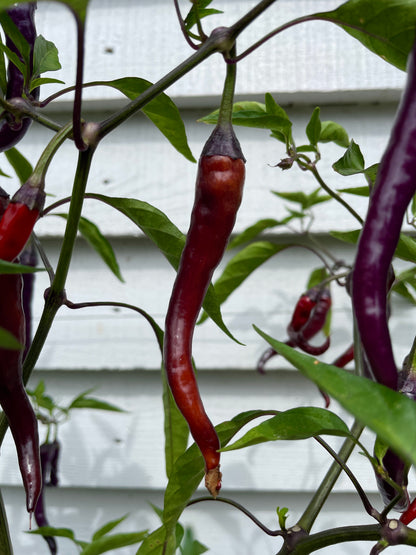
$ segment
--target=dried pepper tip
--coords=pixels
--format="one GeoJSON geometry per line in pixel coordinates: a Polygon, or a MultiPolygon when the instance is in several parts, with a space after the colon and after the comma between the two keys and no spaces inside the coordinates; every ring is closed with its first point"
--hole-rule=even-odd
{"type": "Polygon", "coordinates": [[[206,471],[205,476],[205,485],[207,489],[214,499],[216,498],[221,488],[222,473],[220,471],[220,464],[218,466],[212,469],[206,471]]]}

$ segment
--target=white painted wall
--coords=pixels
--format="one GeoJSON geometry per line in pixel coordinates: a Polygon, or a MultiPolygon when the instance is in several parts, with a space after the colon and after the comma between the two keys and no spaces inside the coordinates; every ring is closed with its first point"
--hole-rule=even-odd
{"type": "MultiPolygon", "coordinates": [[[[88,539],[95,529],[110,519],[131,514],[120,529],[134,531],[158,526],[157,518],[149,511],[149,501],[161,506],[165,484],[160,369],[160,355],[149,326],[136,314],[99,308],[80,311],[60,310],[30,384],[44,378],[51,395],[64,402],[91,386],[101,398],[127,408],[125,415],[80,410],[60,430],[63,445],[60,489],[47,491],[48,513],[52,525],[73,528],[80,539],[88,539]]],[[[380,160],[405,75],[364,50],[359,43],[331,24],[316,23],[295,28],[276,38],[240,64],[237,97],[262,100],[266,91],[286,106],[294,122],[295,137],[300,141],[314,105],[322,105],[322,118],[340,122],[361,146],[368,165],[380,160]]],[[[252,329],[253,323],[276,337],[283,338],[290,313],[307,280],[310,268],[319,264],[312,254],[293,248],[273,258],[224,304],[225,323],[245,346],[234,344],[209,321],[195,331],[194,349],[202,395],[215,425],[248,408],[282,409],[309,404],[323,405],[318,391],[278,358],[265,376],[257,375],[253,367],[266,346],[252,329]]],[[[89,14],[85,80],[108,79],[133,75],[156,81],[191,53],[178,30],[172,3],[167,0],[118,0],[92,0],[89,14]]],[[[178,227],[186,232],[192,202],[196,166],[184,160],[140,114],[129,120],[100,145],[94,161],[88,190],[115,196],[129,196],[150,202],[165,212],[178,227]]],[[[97,203],[86,201],[85,215],[94,221],[113,243],[125,281],[121,284],[82,240],[78,242],[67,285],[70,300],[115,300],[138,304],[162,325],[175,273],[161,255],[130,222],[97,203]]],[[[243,503],[270,527],[276,526],[275,506],[290,507],[290,523],[294,523],[328,467],[328,458],[312,440],[256,447],[223,455],[224,494],[243,503]]],[[[245,195],[235,228],[240,231],[261,217],[282,217],[285,207],[269,190],[314,189],[310,176],[295,170],[284,172],[272,167],[284,154],[282,146],[260,130],[237,129],[247,160],[247,181],[245,195]]],[[[277,552],[280,541],[268,538],[240,514],[221,504],[205,503],[186,510],[181,522],[194,528],[197,538],[208,546],[212,555],[265,555],[277,552]]],[[[217,107],[223,79],[223,66],[215,56],[168,90],[181,107],[192,150],[196,158],[211,129],[195,120],[217,107]]],[[[25,534],[28,525],[14,448],[8,435],[0,458],[0,478],[16,554],[48,552],[43,540],[25,534]]],[[[40,2],[38,12],[38,30],[58,45],[64,69],[56,75],[69,85],[74,82],[75,24],[61,3],[40,2]]],[[[335,0],[280,0],[241,37],[240,50],[287,18],[338,6],[335,0]]],[[[342,477],[317,523],[316,530],[343,524],[368,522],[349,481],[342,477]]],[[[334,204],[317,208],[314,228],[320,240],[347,261],[353,260],[353,249],[329,240],[327,231],[355,229],[355,221],[334,204]]],[[[54,160],[47,178],[47,191],[59,198],[70,193],[77,153],[68,143],[54,160]]],[[[351,324],[347,298],[343,291],[334,292],[332,349],[324,358],[328,361],[338,355],[351,339],[351,324]]],[[[391,323],[398,362],[403,358],[413,337],[414,310],[396,300],[391,323]]],[[[110,89],[85,90],[86,116],[97,121],[126,101],[110,89]]],[[[48,216],[36,228],[53,263],[57,260],[63,228],[61,219],[48,216]]],[[[360,176],[342,180],[330,167],[343,151],[338,146],[325,145],[321,173],[333,187],[363,184],[360,176]]],[[[51,133],[35,124],[20,148],[34,163],[51,133]]],[[[363,457],[355,453],[350,464],[380,507],[374,477],[363,457]]],[[[210,25],[231,23],[257,2],[228,0],[224,18],[212,18],[210,25]]],[[[326,554],[368,554],[370,546],[347,544],[321,550],[326,554]]],[[[35,323],[41,315],[46,276],[38,275],[34,308],[35,323]]],[[[67,96],[49,111],[51,117],[68,120],[70,105],[67,96]]],[[[67,540],[58,540],[62,555],[77,552],[67,540]]],[[[289,231],[279,228],[272,240],[287,241],[289,231]]],[[[350,198],[355,208],[364,216],[365,201],[350,198]]],[[[392,555],[411,551],[401,547],[389,549],[392,555]]],[[[42,98],[56,90],[50,85],[42,91],[42,98]]],[[[2,186],[13,192],[11,181],[2,180],[2,186]]],[[[125,548],[118,553],[135,554],[136,548],[125,548]]],[[[372,437],[367,433],[366,442],[371,449],[372,437]]]]}

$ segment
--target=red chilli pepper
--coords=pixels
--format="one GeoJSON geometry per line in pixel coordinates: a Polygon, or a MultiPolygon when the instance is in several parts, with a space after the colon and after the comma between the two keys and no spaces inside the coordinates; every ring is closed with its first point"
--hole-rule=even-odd
{"type": "Polygon", "coordinates": [[[215,430],[205,411],[199,392],[191,359],[192,339],[197,318],[214,271],[222,257],[235,222],[237,211],[241,203],[245,173],[245,160],[231,126],[217,126],[204,147],[199,162],[194,203],[190,225],[184,249],[182,254],[167,313],[164,343],[164,363],[170,388],[177,405],[188,423],[191,432],[205,460],[205,486],[215,498],[221,486],[220,457],[218,451],[220,444],[215,430]]]}
{"type": "Polygon", "coordinates": [[[399,519],[403,524],[407,525],[411,523],[416,517],[416,497],[410,504],[406,511],[402,513],[402,514],[399,519]]]}
{"type": "Polygon", "coordinates": [[[32,186],[28,180],[15,194],[8,205],[0,221],[0,259],[11,261],[15,260],[25,246],[43,207],[45,199],[45,194],[42,187],[36,186],[32,186]]]}
{"type": "MultiPolygon", "coordinates": [[[[41,465],[39,455],[39,444],[37,422],[36,417],[22,381],[22,350],[0,348],[0,404],[8,420],[10,428],[16,447],[20,469],[26,493],[26,504],[29,514],[34,511],[41,489],[41,465]]],[[[15,336],[23,347],[25,343],[25,321],[22,302],[22,274],[0,274],[0,325],[15,336]]]]}

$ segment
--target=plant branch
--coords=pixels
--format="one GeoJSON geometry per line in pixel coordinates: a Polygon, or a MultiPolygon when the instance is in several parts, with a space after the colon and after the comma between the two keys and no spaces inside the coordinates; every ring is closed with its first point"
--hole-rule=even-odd
{"type": "Polygon", "coordinates": [[[85,52],[85,22],[80,19],[74,12],[76,22],[77,34],[77,63],[74,100],[73,111],[73,135],[75,144],[79,151],[83,151],[87,149],[87,146],[82,137],[82,122],[81,118],[82,98],[82,90],[83,72],[85,52]]]}
{"type": "Polygon", "coordinates": [[[190,501],[187,505],[188,507],[197,503],[205,501],[210,501],[221,502],[232,506],[236,508],[247,516],[265,533],[270,536],[283,536],[285,531],[279,530],[272,530],[267,527],[260,521],[249,511],[244,506],[237,502],[233,500],[227,498],[219,497],[214,498],[211,496],[205,496],[203,497],[197,498],[190,501]]]}
{"type": "MultiPolygon", "coordinates": [[[[320,486],[313,496],[297,524],[301,528],[307,532],[310,532],[311,528],[340,475],[343,470],[336,460],[334,461],[322,481],[320,486]]],[[[341,461],[346,462],[351,454],[356,444],[356,441],[360,436],[364,428],[360,423],[355,421],[350,431],[351,437],[347,437],[338,453],[338,457],[341,461]]]]}
{"type": "Polygon", "coordinates": [[[370,516],[374,518],[379,522],[381,521],[380,513],[373,507],[368,498],[364,490],[357,479],[348,466],[330,446],[326,441],[321,438],[320,436],[314,437],[318,443],[328,452],[347,475],[351,481],[355,488],[363,504],[365,510],[370,516]]]}
{"type": "Polygon", "coordinates": [[[347,209],[354,218],[362,225],[363,223],[363,219],[345,200],[328,186],[322,178],[314,164],[308,164],[307,168],[314,176],[317,181],[324,191],[325,191],[335,200],[347,209]]]}

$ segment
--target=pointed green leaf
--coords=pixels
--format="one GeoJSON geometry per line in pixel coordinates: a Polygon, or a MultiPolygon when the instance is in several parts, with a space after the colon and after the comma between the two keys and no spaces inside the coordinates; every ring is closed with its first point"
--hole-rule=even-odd
{"type": "Polygon", "coordinates": [[[23,265],[16,263],[3,260],[0,259],[0,274],[4,274],[33,273],[43,271],[45,269],[36,267],[23,265]]]}
{"type": "Polygon", "coordinates": [[[306,134],[311,145],[316,146],[320,138],[321,134],[320,108],[316,107],[314,110],[306,128],[306,134]]]}
{"type": "Polygon", "coordinates": [[[281,220],[278,220],[270,218],[260,220],[251,226],[247,228],[242,232],[236,236],[232,238],[228,245],[228,251],[254,239],[264,231],[268,229],[285,225],[293,219],[293,215],[291,215],[281,220]]]}
{"type": "Polygon", "coordinates": [[[0,328],[0,347],[5,349],[14,350],[20,350],[24,347],[22,345],[14,335],[7,330],[1,327],[0,328]]]}
{"type": "Polygon", "coordinates": [[[234,450],[266,442],[280,440],[295,440],[306,439],[322,435],[348,436],[349,431],[347,425],[335,414],[328,410],[316,407],[297,407],[278,414],[251,429],[242,437],[232,444],[222,449],[222,451],[227,451],[234,450]]]}
{"type": "MultiPolygon", "coordinates": [[[[196,161],[192,153],[188,144],[185,127],[177,107],[167,94],[162,93],[153,100],[146,104],[142,111],[156,126],[169,141],[175,149],[192,162],[196,161]]],[[[153,84],[143,79],[135,77],[127,77],[109,81],[97,82],[97,84],[113,87],[117,89],[130,99],[133,100],[153,84]]]]}
{"type": "Polygon", "coordinates": [[[340,174],[344,176],[354,175],[358,173],[362,173],[365,169],[364,164],[364,158],[362,154],[359,146],[352,139],[346,151],[342,157],[337,161],[332,166],[335,171],[340,174]]]}
{"type": "Polygon", "coordinates": [[[166,474],[169,479],[175,462],[185,451],[188,443],[189,433],[189,428],[187,423],[177,406],[174,400],[166,379],[166,374],[162,367],[163,402],[164,410],[164,424],[165,446],[165,458],[166,474]]]}
{"type": "Polygon", "coordinates": [[[88,545],[81,551],[81,555],[98,555],[124,547],[136,544],[143,541],[143,540],[147,535],[147,531],[142,531],[140,532],[122,533],[110,535],[107,535],[100,537],[88,545]]]}
{"type": "MultiPolygon", "coordinates": [[[[7,72],[5,56],[1,53],[0,56],[0,93],[2,93],[4,98],[6,96],[7,90],[7,72]]],[[[3,45],[3,41],[1,35],[0,38],[0,44],[3,45]]]]}
{"type": "MultiPolygon", "coordinates": [[[[277,244],[265,241],[249,244],[230,259],[220,277],[215,281],[214,286],[218,302],[221,304],[259,267],[270,259],[274,255],[291,246],[286,244],[277,244]]],[[[204,313],[201,317],[200,322],[204,321],[208,317],[204,313]]]]}
{"type": "MultiPolygon", "coordinates": [[[[29,65],[30,61],[30,52],[31,48],[28,42],[10,17],[6,12],[0,12],[0,23],[5,33],[12,41],[22,56],[24,61],[23,63],[19,60],[19,63],[24,67],[29,65]]],[[[25,76],[25,72],[24,68],[22,72],[25,76]]],[[[13,57],[13,63],[15,63],[14,56],[13,57]]],[[[19,58],[15,53],[15,56],[19,59],[19,58]]],[[[9,53],[6,54],[9,56],[9,53]]]]}
{"type": "Polygon", "coordinates": [[[313,357],[301,353],[274,339],[255,327],[256,331],[275,349],[304,375],[314,382],[317,386],[325,391],[357,419],[372,430],[400,456],[416,465],[416,403],[407,397],[382,385],[365,378],[357,376],[337,367],[322,362],[313,357]]]}
{"type": "Polygon", "coordinates": [[[414,42],[416,23],[416,5],[414,0],[349,0],[333,11],[315,14],[317,18],[334,22],[355,38],[359,40],[363,45],[386,61],[405,71],[407,56],[414,42]]]}
{"type": "MultiPolygon", "coordinates": [[[[319,203],[326,202],[332,198],[328,195],[322,195],[320,187],[308,195],[301,191],[288,192],[284,192],[272,191],[272,193],[279,197],[284,199],[298,204],[301,206],[302,210],[306,210],[319,203]]],[[[303,214],[299,214],[299,216],[303,216],[303,214]]]]}
{"type": "Polygon", "coordinates": [[[33,172],[33,168],[29,161],[22,155],[20,151],[13,147],[5,152],[6,157],[8,161],[13,168],[21,184],[24,184],[29,178],[33,172]]]}
{"type": "MultiPolygon", "coordinates": [[[[169,219],[164,213],[151,205],[145,202],[134,199],[111,197],[98,194],[89,194],[87,198],[93,198],[101,201],[118,210],[126,216],[138,226],[155,244],[175,269],[179,267],[179,262],[182,251],[185,244],[185,236],[169,219]]],[[[204,309],[218,326],[223,331],[232,339],[238,342],[233,336],[224,323],[222,317],[219,304],[216,298],[214,288],[210,285],[206,294],[203,305],[204,309]]]]}
{"type": "Polygon", "coordinates": [[[337,190],[339,192],[356,195],[358,196],[369,197],[369,195],[370,191],[368,186],[360,186],[358,187],[343,188],[337,190]]]}
{"type": "Polygon", "coordinates": [[[333,142],[339,146],[347,148],[349,144],[349,139],[348,134],[344,128],[340,125],[332,121],[321,121],[321,130],[319,138],[319,142],[325,143],[329,142],[333,142]]]}
{"type": "Polygon", "coordinates": [[[180,546],[181,555],[201,555],[209,550],[207,548],[195,539],[193,531],[191,528],[187,528],[180,546]]]}
{"type": "Polygon", "coordinates": [[[82,397],[72,402],[68,409],[89,409],[102,410],[116,412],[125,412],[124,410],[110,403],[103,401],[99,399],[88,397],[82,397]]]}
{"type": "Polygon", "coordinates": [[[53,42],[46,40],[42,35],[36,36],[33,55],[33,74],[37,76],[50,71],[55,71],[61,69],[61,65],[59,61],[58,51],[53,42]]]}
{"type": "Polygon", "coordinates": [[[80,545],[86,542],[79,542],[75,537],[73,530],[66,528],[58,528],[50,526],[43,526],[33,530],[28,531],[27,533],[32,534],[46,536],[50,536],[66,538],[72,540],[76,545],[80,545]]]}
{"type": "Polygon", "coordinates": [[[64,84],[64,81],[58,79],[52,78],[46,78],[40,77],[42,78],[37,78],[32,80],[30,86],[30,92],[31,92],[38,87],[42,85],[49,84],[64,84]]]}

